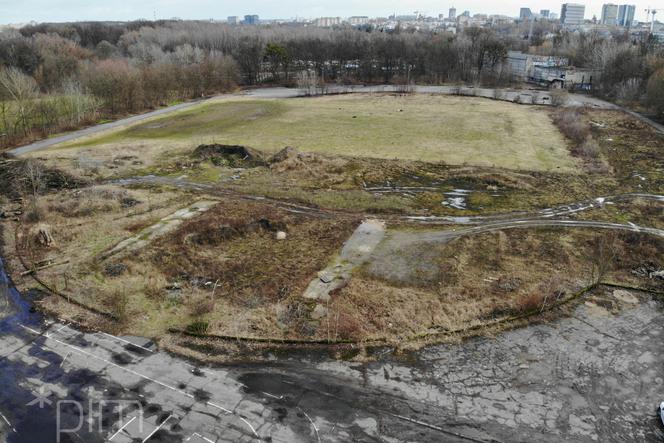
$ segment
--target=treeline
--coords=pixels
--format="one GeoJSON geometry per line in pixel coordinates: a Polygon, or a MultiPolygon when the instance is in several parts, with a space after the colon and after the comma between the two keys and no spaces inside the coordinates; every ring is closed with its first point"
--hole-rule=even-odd
{"type": "Polygon", "coordinates": [[[509,85],[512,78],[504,59],[509,49],[568,56],[578,66],[604,70],[597,93],[617,99],[652,104],[655,108],[663,101],[650,98],[660,96],[664,76],[662,51],[651,38],[636,42],[627,35],[617,34],[609,38],[593,34],[564,33],[550,23],[541,22],[532,27],[506,25],[490,29],[469,28],[458,34],[415,31],[411,29],[397,29],[390,33],[368,28],[359,30],[348,28],[328,29],[292,26],[231,26],[207,22],[183,21],[141,22],[127,23],[42,24],[0,34],[0,66],[4,67],[3,77],[13,77],[12,81],[0,82],[0,101],[15,101],[14,92],[3,83],[13,84],[21,74],[31,93],[20,108],[35,115],[16,115],[17,104],[4,105],[6,117],[1,130],[2,144],[9,145],[32,131],[46,133],[99,118],[152,108],[172,102],[230,90],[237,85],[281,84],[290,86],[317,83],[470,83],[491,86],[509,85]],[[61,119],[54,119],[63,109],[76,109],[61,119]],[[70,106],[68,100],[86,105],[70,106]],[[59,97],[59,101],[43,99],[59,97]]]}
{"type": "Polygon", "coordinates": [[[0,34],[0,65],[4,66],[0,83],[1,143],[6,146],[17,143],[33,135],[45,136],[52,132],[89,123],[94,120],[152,108],[173,102],[231,90],[237,85],[280,84],[292,86],[315,79],[316,83],[342,82],[347,83],[481,82],[487,84],[506,84],[511,78],[503,62],[511,40],[495,32],[474,28],[460,35],[423,33],[400,30],[391,33],[297,27],[240,27],[201,22],[140,22],[125,24],[81,23],[67,24],[42,24],[0,34]]]}
{"type": "Polygon", "coordinates": [[[592,68],[601,73],[593,91],[596,95],[626,104],[646,106],[664,118],[664,48],[653,35],[647,34],[634,38],[625,31],[615,31],[609,39],[596,32],[584,33],[575,33],[559,31],[552,39],[533,49],[539,53],[566,56],[574,66],[592,68]]]}

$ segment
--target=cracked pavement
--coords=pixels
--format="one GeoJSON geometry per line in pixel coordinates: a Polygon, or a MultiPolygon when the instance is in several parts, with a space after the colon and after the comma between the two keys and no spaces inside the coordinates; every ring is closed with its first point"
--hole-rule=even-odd
{"type": "Polygon", "coordinates": [[[623,309],[616,315],[589,301],[576,307],[571,317],[502,333],[494,338],[477,338],[455,344],[433,346],[399,358],[386,349],[377,361],[366,363],[334,361],[316,354],[276,358],[270,363],[200,367],[157,350],[147,339],[118,337],[99,332],[84,332],[29,312],[15,290],[5,284],[2,293],[4,318],[0,323],[0,384],[0,435],[7,442],[57,441],[58,410],[61,430],[77,429],[73,432],[60,432],[61,441],[223,442],[228,441],[320,442],[353,441],[476,441],[547,441],[660,441],[664,435],[654,410],[664,396],[662,337],[664,318],[661,304],[642,294],[615,292],[615,299],[622,302],[623,309]],[[35,396],[49,400],[40,408],[35,396]]]}

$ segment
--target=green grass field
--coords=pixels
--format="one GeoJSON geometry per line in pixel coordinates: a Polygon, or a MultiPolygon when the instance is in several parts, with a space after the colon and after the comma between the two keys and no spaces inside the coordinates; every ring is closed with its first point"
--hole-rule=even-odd
{"type": "Polygon", "coordinates": [[[87,147],[129,142],[158,143],[166,149],[171,144],[210,142],[245,145],[272,153],[289,145],[305,151],[331,154],[414,160],[512,168],[510,169],[573,171],[577,169],[577,163],[570,155],[564,138],[554,126],[547,112],[539,108],[477,98],[417,95],[403,96],[353,95],[275,100],[230,99],[208,104],[93,138],[69,144],[64,147],[87,147]]]}

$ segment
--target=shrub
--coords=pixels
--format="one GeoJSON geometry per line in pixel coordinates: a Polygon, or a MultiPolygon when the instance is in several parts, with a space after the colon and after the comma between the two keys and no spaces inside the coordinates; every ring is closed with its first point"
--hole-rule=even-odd
{"type": "Polygon", "coordinates": [[[215,306],[215,302],[212,298],[208,297],[197,297],[199,298],[192,299],[192,303],[190,305],[190,312],[193,317],[201,317],[214,311],[215,306]]]}
{"type": "Polygon", "coordinates": [[[209,323],[205,321],[195,321],[186,326],[186,331],[192,334],[201,335],[203,335],[207,333],[209,327],[209,323]]]}
{"type": "Polygon", "coordinates": [[[37,201],[32,201],[28,207],[27,211],[25,213],[25,220],[30,223],[36,223],[41,221],[44,217],[44,211],[41,205],[36,202],[37,201]]]}
{"type": "Polygon", "coordinates": [[[579,156],[585,159],[590,160],[594,160],[600,158],[600,148],[598,144],[592,137],[588,137],[575,149],[575,153],[579,156]]]}
{"type": "Polygon", "coordinates": [[[524,314],[534,312],[538,310],[542,309],[545,299],[544,295],[540,293],[535,293],[527,295],[521,298],[516,302],[515,309],[516,312],[524,314]]]}
{"type": "Polygon", "coordinates": [[[551,102],[552,105],[558,107],[558,106],[562,106],[566,104],[568,100],[568,94],[566,90],[558,89],[560,90],[554,90],[550,92],[551,102]]]}
{"type": "Polygon", "coordinates": [[[557,111],[553,117],[553,121],[561,132],[568,138],[572,140],[575,144],[579,145],[585,141],[590,135],[590,129],[583,121],[582,115],[578,110],[566,108],[557,111]]]}
{"type": "Polygon", "coordinates": [[[125,289],[119,289],[110,294],[107,302],[109,309],[110,307],[111,312],[117,319],[120,323],[124,323],[128,320],[129,316],[129,295],[125,289]]]}

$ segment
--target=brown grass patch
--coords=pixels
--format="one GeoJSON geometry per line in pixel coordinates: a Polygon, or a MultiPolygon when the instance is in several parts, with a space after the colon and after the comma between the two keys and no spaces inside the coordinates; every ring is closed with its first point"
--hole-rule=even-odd
{"type": "Polygon", "coordinates": [[[229,200],[221,203],[196,219],[186,222],[173,233],[157,241],[144,254],[144,259],[148,260],[170,280],[185,280],[200,276],[217,283],[215,295],[249,307],[268,302],[278,302],[293,294],[300,294],[313,276],[326,265],[355,227],[356,220],[328,220],[287,212],[262,203],[229,200]],[[284,231],[288,234],[286,240],[276,240],[276,231],[284,231]]]}

